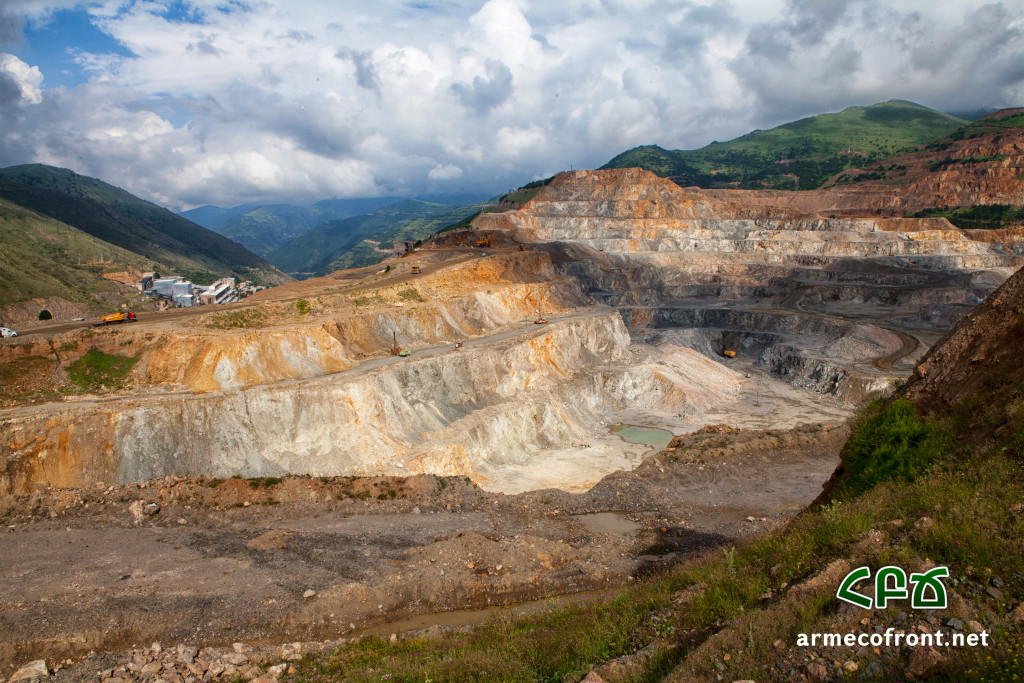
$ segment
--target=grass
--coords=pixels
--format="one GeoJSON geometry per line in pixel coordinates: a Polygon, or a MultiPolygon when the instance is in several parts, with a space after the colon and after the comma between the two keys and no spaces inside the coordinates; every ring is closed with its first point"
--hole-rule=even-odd
{"type": "Polygon", "coordinates": [[[265,315],[255,308],[249,308],[213,316],[205,323],[206,327],[215,329],[248,328],[260,327],[265,321],[265,315]]]}
{"type": "Polygon", "coordinates": [[[836,492],[837,496],[847,498],[858,495],[885,481],[898,480],[911,481],[924,471],[942,461],[949,452],[950,438],[934,421],[920,418],[914,405],[905,399],[900,399],[888,404],[881,400],[872,403],[861,417],[861,422],[850,437],[841,454],[842,467],[848,474],[836,492]]]}
{"type": "MultiPolygon", "coordinates": [[[[1001,439],[986,446],[957,446],[955,420],[921,417],[907,400],[871,404],[858,419],[842,457],[847,479],[834,502],[800,514],[785,528],[750,541],[696,556],[672,569],[586,602],[519,617],[504,612],[472,632],[402,640],[393,646],[378,638],[363,639],[324,656],[306,657],[292,680],[431,680],[576,681],[596,665],[655,643],[655,653],[634,680],[657,681],[673,670],[693,680],[771,679],[786,676],[775,666],[800,633],[829,631],[840,609],[832,585],[796,598],[786,591],[841,557],[876,570],[885,565],[912,566],[928,558],[951,569],[947,586],[986,613],[978,617],[994,632],[999,648],[949,650],[935,677],[945,680],[1002,680],[1019,670],[1023,642],[1020,631],[1005,627],[1008,609],[1024,596],[1024,519],[1011,509],[1020,500],[1024,477],[1020,450],[1024,443],[1024,393],[1018,389],[1009,403],[1001,439]],[[855,549],[872,529],[883,530],[889,541],[872,553],[855,549]],[[991,575],[1002,577],[1005,601],[992,601],[985,592],[991,575]],[[935,523],[917,530],[913,523],[927,515],[935,523]],[[772,644],[781,639],[784,645],[782,653],[772,644]]],[[[887,674],[905,671],[907,654],[895,649],[881,653],[887,674]]],[[[873,616],[874,621],[898,618],[899,606],[873,616]]]]}
{"type": "Polygon", "coordinates": [[[270,488],[278,485],[282,483],[283,479],[279,477],[259,477],[247,479],[249,486],[254,489],[263,488],[270,488]]]}
{"type": "Polygon", "coordinates": [[[501,203],[524,204],[532,199],[536,195],[539,190],[539,186],[534,188],[524,189],[502,195],[500,199],[501,203]]]}
{"type": "Polygon", "coordinates": [[[1006,159],[1006,155],[993,155],[995,156],[975,157],[963,157],[959,158],[947,157],[929,164],[929,170],[933,172],[937,171],[948,166],[984,163],[996,161],[1001,161],[1006,159]]]}
{"type": "Polygon", "coordinates": [[[522,616],[503,613],[471,633],[449,633],[437,638],[427,637],[401,640],[393,646],[381,638],[368,638],[323,658],[307,658],[298,664],[295,680],[399,681],[561,681],[585,674],[590,662],[618,656],[637,648],[638,643],[666,625],[650,621],[651,613],[666,606],[669,598],[666,584],[652,582],[639,589],[607,593],[581,603],[522,616]]]}
{"type": "Polygon", "coordinates": [[[404,301],[417,302],[424,302],[425,300],[419,292],[414,288],[409,288],[402,290],[397,293],[397,296],[404,301]]]}
{"type": "Polygon", "coordinates": [[[138,357],[130,357],[113,354],[107,354],[92,347],[85,355],[70,366],[69,371],[69,376],[72,382],[85,391],[98,391],[104,389],[118,389],[126,385],[128,375],[138,360],[138,357]]]}
{"type": "Polygon", "coordinates": [[[153,264],[142,257],[117,247],[48,217],[0,199],[0,251],[5,257],[0,260],[0,306],[35,299],[58,298],[92,304],[96,295],[127,304],[132,299],[121,294],[116,284],[99,276],[104,269],[97,261],[102,254],[108,266],[111,261],[118,269],[133,268],[149,271],[153,264]]]}

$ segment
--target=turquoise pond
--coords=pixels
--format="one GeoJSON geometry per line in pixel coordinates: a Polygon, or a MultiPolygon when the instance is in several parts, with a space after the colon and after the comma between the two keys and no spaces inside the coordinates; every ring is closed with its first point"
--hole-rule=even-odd
{"type": "Polygon", "coordinates": [[[672,433],[663,429],[644,427],[633,425],[616,425],[610,428],[610,431],[628,442],[633,443],[645,444],[651,447],[653,453],[665,448],[673,437],[672,433]]]}

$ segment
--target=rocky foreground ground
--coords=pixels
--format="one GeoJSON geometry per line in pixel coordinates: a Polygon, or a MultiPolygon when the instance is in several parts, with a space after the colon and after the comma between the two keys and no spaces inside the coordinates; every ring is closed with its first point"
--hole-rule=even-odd
{"type": "Polygon", "coordinates": [[[0,602],[0,661],[7,676],[30,661],[43,659],[60,680],[158,677],[172,680],[276,676],[293,656],[369,632],[381,633],[454,622],[444,617],[401,623],[413,616],[505,605],[604,588],[720,543],[785,521],[812,500],[835,465],[846,429],[809,427],[783,432],[742,432],[716,427],[679,439],[632,471],[611,474],[584,495],[546,489],[513,496],[487,493],[461,477],[283,478],[211,480],[172,477],[128,485],[46,491],[0,499],[0,574],[6,587],[0,602]]]}

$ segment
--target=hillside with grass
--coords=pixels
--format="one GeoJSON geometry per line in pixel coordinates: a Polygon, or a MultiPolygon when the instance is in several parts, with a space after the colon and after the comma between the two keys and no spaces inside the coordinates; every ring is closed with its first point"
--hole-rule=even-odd
{"type": "Polygon", "coordinates": [[[69,170],[37,164],[0,168],[0,196],[8,201],[72,226],[99,239],[137,254],[170,270],[220,276],[229,275],[266,284],[278,284],[289,280],[285,275],[248,249],[165,209],[97,179],[79,175],[69,170]]]}
{"type": "Polygon", "coordinates": [[[268,260],[284,271],[296,277],[306,277],[325,274],[338,269],[370,265],[384,259],[391,252],[393,240],[420,240],[443,227],[477,211],[480,207],[462,207],[410,199],[392,204],[368,214],[325,223],[271,251],[267,255],[268,260]]]}
{"type": "Polygon", "coordinates": [[[4,200],[0,198],[0,311],[7,311],[4,318],[10,318],[15,312],[9,307],[35,299],[42,300],[58,299],[85,305],[74,310],[106,310],[102,302],[112,303],[121,301],[127,294],[123,286],[101,277],[101,273],[130,270],[141,272],[153,269],[154,263],[141,256],[98,239],[77,229],[4,200]]]}
{"type": "Polygon", "coordinates": [[[909,102],[895,100],[870,106],[850,107],[838,113],[823,114],[803,119],[768,130],[758,130],[727,142],[714,142],[698,150],[669,150],[653,145],[638,147],[617,156],[601,168],[641,167],[673,180],[681,185],[714,188],[805,190],[814,189],[844,169],[862,166],[891,156],[944,136],[965,125],[967,121],[909,102]]]}
{"type": "MultiPolygon", "coordinates": [[[[869,404],[855,421],[837,469],[817,503],[781,528],[741,541],[706,550],[616,589],[526,615],[500,612],[479,628],[420,634],[395,641],[370,636],[323,654],[304,657],[291,680],[380,680],[382,671],[392,680],[447,680],[588,681],[946,681],[1009,681],[1019,677],[1024,636],[1024,358],[1024,271],[1020,271],[994,292],[923,359],[912,380],[892,397],[869,404]],[[898,567],[911,574],[947,567],[945,608],[914,608],[903,598],[879,607],[869,580],[856,587],[873,601],[868,609],[840,601],[835,595],[845,576],[863,566],[874,576],[884,567],[898,567]],[[881,638],[882,645],[844,644],[845,634],[881,638]],[[812,634],[839,634],[840,641],[810,640],[812,634]],[[949,646],[957,638],[974,645],[949,646]]],[[[675,442],[657,457],[662,462],[690,456],[675,442]]]]}

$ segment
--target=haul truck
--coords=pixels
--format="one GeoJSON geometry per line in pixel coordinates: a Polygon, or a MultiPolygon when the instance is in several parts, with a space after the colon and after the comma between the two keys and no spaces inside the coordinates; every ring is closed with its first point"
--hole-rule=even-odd
{"type": "Polygon", "coordinates": [[[121,312],[110,314],[102,317],[101,320],[93,324],[95,326],[101,326],[126,323],[137,322],[137,316],[132,312],[123,313],[121,312]]]}

